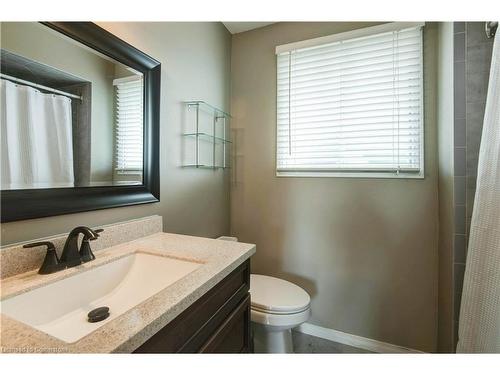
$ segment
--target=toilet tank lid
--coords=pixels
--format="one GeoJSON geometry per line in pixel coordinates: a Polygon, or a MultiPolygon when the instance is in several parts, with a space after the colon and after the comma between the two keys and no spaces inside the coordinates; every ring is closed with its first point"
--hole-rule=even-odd
{"type": "Polygon", "coordinates": [[[310,303],[310,297],[306,291],[294,284],[285,280],[268,276],[256,274],[251,274],[250,279],[250,285],[251,303],[252,307],[265,311],[280,313],[293,313],[302,311],[308,308],[310,303]]]}

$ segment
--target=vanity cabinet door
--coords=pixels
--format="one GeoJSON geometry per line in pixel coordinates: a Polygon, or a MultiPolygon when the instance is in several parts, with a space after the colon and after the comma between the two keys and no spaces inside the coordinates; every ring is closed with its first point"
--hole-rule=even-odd
{"type": "Polygon", "coordinates": [[[250,296],[248,293],[245,298],[219,327],[212,337],[211,336],[202,348],[201,347],[200,353],[248,353],[250,350],[250,296]]]}

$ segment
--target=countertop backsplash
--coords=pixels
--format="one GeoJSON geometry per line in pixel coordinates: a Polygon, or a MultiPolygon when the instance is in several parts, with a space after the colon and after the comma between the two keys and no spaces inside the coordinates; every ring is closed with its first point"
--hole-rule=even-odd
{"type": "MultiPolygon", "coordinates": [[[[32,240],[7,246],[0,249],[0,279],[7,278],[22,273],[37,269],[41,266],[46,253],[46,248],[42,246],[34,248],[23,248],[23,244],[34,242],[41,240],[53,242],[60,256],[68,234],[66,233],[40,239],[32,240]]],[[[162,230],[162,217],[158,215],[145,217],[124,222],[115,223],[98,227],[104,229],[98,240],[92,242],[92,250],[97,251],[163,231],[162,230]]]]}

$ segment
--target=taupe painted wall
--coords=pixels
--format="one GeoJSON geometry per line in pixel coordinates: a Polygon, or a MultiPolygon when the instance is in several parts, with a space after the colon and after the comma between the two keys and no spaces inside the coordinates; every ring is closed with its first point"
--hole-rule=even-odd
{"type": "Polygon", "coordinates": [[[229,233],[229,177],[228,172],[204,170],[190,170],[180,168],[181,163],[182,101],[192,99],[202,99],[229,111],[231,36],[221,23],[110,23],[99,23],[99,25],[160,61],[162,65],[161,86],[161,130],[160,139],[161,203],[113,209],[1,224],[2,245],[66,232],[78,225],[97,226],[154,214],[163,215],[164,231],[213,237],[229,233]]]}
{"type": "Polygon", "coordinates": [[[233,36],[231,64],[232,91],[231,104],[233,135],[235,140],[231,205],[231,232],[242,241],[256,243],[258,251],[252,259],[252,271],[285,278],[305,288],[312,295],[312,324],[426,351],[436,351],[437,339],[438,223],[436,140],[436,59],[437,25],[427,24],[424,38],[425,72],[425,129],[426,175],[424,180],[324,178],[288,178],[275,176],[276,61],[275,46],[282,44],[368,26],[360,23],[281,23],[233,36]]]}

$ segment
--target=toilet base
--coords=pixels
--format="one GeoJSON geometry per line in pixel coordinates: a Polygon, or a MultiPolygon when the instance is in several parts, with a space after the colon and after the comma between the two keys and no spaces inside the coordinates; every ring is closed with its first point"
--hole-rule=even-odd
{"type": "Polygon", "coordinates": [[[293,353],[293,347],[291,330],[290,328],[286,329],[271,327],[252,322],[254,353],[293,353]]]}

